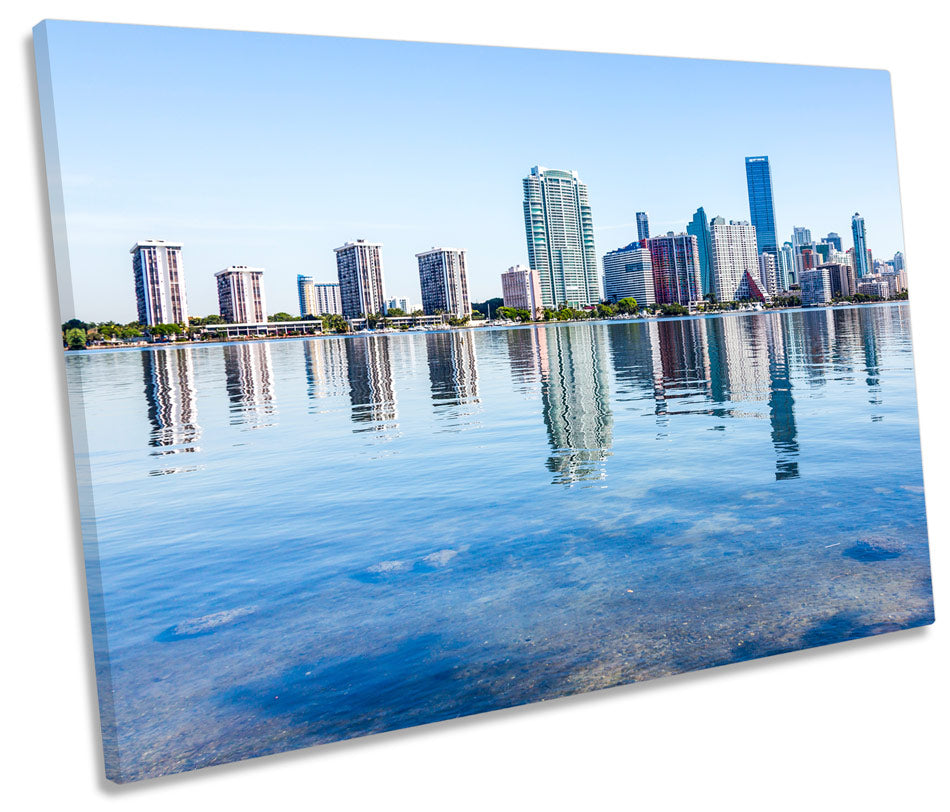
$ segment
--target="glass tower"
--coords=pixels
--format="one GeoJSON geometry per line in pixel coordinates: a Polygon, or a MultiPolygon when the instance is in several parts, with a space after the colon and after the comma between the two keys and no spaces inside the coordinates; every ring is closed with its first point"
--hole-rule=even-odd
{"type": "Polygon", "coordinates": [[[865,222],[863,217],[858,213],[854,213],[852,220],[852,230],[854,245],[855,273],[858,278],[870,275],[867,246],[865,222]]]}
{"type": "Polygon", "coordinates": [[[524,210],[529,266],[538,272],[543,305],[552,308],[564,303],[573,307],[595,304],[600,300],[600,288],[591,211],[586,184],[581,183],[576,172],[534,166],[524,181],[524,210]]]}
{"type": "Polygon", "coordinates": [[[636,212],[636,220],[639,240],[649,239],[650,235],[648,212],[636,212]]]}
{"type": "Polygon", "coordinates": [[[698,246],[701,277],[701,291],[703,296],[714,293],[712,275],[712,252],[708,220],[703,207],[699,207],[687,227],[686,233],[696,237],[698,246]]]}
{"type": "Polygon", "coordinates": [[[778,250],[775,221],[771,172],[768,156],[745,157],[745,162],[751,222],[755,228],[758,253],[769,253],[776,257],[778,250]]]}

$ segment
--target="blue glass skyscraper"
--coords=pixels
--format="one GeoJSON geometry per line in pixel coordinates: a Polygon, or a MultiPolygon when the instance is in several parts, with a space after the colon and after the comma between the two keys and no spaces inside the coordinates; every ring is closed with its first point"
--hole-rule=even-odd
{"type": "Polygon", "coordinates": [[[758,253],[769,253],[777,257],[778,252],[773,197],[771,172],[768,156],[754,156],[745,158],[751,224],[755,227],[758,253]]]}
{"type": "Polygon", "coordinates": [[[854,244],[855,262],[855,273],[858,278],[870,275],[867,246],[865,222],[863,217],[858,213],[854,213],[852,220],[852,231],[854,244]]]}
{"type": "Polygon", "coordinates": [[[685,232],[697,238],[700,267],[701,283],[701,291],[703,296],[713,293],[712,266],[712,251],[708,220],[703,207],[699,207],[687,227],[685,232]]]}
{"type": "Polygon", "coordinates": [[[638,232],[638,239],[640,240],[649,239],[650,235],[648,212],[636,212],[636,220],[638,232]]]}

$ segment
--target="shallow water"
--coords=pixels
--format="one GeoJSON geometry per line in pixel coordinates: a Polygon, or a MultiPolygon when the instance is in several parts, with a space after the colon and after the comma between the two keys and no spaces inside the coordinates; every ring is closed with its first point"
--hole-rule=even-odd
{"type": "Polygon", "coordinates": [[[350,337],[68,354],[67,372],[75,429],[85,545],[108,775],[131,780],[929,623],[933,616],[908,310],[906,304],[645,322],[619,322],[437,333],[350,337]]]}

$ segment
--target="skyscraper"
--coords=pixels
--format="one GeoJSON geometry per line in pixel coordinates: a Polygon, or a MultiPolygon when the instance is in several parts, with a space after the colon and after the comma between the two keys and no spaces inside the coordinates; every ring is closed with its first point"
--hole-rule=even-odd
{"type": "Polygon", "coordinates": [[[434,247],[428,251],[417,254],[423,309],[428,316],[439,312],[458,318],[466,318],[472,313],[468,292],[465,259],[465,252],[459,249],[434,247]]]}
{"type": "Polygon", "coordinates": [[[855,258],[855,272],[858,279],[870,275],[870,264],[868,258],[868,254],[865,223],[864,219],[857,211],[852,218],[852,231],[854,244],[855,258]]]}
{"type": "Polygon", "coordinates": [[[636,219],[638,235],[639,240],[649,239],[650,235],[648,212],[636,212],[636,219]]]}
{"type": "Polygon", "coordinates": [[[652,238],[646,241],[650,252],[654,279],[656,303],[675,303],[687,306],[702,299],[698,245],[697,239],[694,235],[669,233],[665,236],[652,238]]]}
{"type": "Polygon", "coordinates": [[[639,242],[633,242],[626,246],[607,253],[603,256],[604,279],[604,295],[607,300],[615,303],[624,298],[633,297],[641,307],[656,303],[655,287],[651,254],[650,249],[642,248],[639,242]]]}
{"type": "Polygon", "coordinates": [[[714,293],[712,275],[713,264],[709,226],[707,217],[703,207],[699,207],[685,231],[697,238],[700,265],[701,285],[701,291],[703,296],[714,293]]]}
{"type": "Polygon", "coordinates": [[[220,315],[229,323],[248,324],[262,324],[267,322],[266,303],[262,277],[264,269],[245,266],[231,266],[215,274],[216,280],[220,315]]]}
{"type": "Polygon", "coordinates": [[[346,243],[335,250],[338,274],[342,314],[344,318],[351,319],[383,312],[385,294],[380,243],[369,243],[361,239],[353,243],[346,243]]]}
{"type": "Polygon", "coordinates": [[[298,274],[297,279],[298,302],[301,319],[311,315],[316,315],[316,309],[313,286],[314,282],[313,277],[304,275],[298,274]]]}
{"type": "Polygon", "coordinates": [[[766,292],[772,296],[776,295],[780,290],[778,269],[775,255],[769,252],[762,252],[759,257],[759,277],[766,292]]]}
{"type": "Polygon", "coordinates": [[[789,290],[791,285],[797,284],[798,276],[794,248],[791,242],[783,242],[780,252],[780,258],[779,266],[781,278],[780,282],[782,289],[789,290]]]}
{"type": "Polygon", "coordinates": [[[534,316],[543,307],[542,302],[539,277],[535,270],[517,264],[501,275],[503,298],[505,307],[526,310],[534,316]]]}
{"type": "Polygon", "coordinates": [[[895,271],[900,271],[904,270],[904,258],[902,252],[899,251],[895,253],[893,259],[893,263],[895,271]]]}
{"type": "Polygon", "coordinates": [[[591,211],[586,184],[580,183],[577,172],[551,169],[535,165],[523,181],[524,195],[524,212],[529,264],[539,275],[542,299],[545,306],[554,307],[563,303],[577,307],[596,303],[601,298],[591,211]]]}
{"type": "Polygon", "coordinates": [[[188,324],[188,311],[181,256],[182,248],[181,243],[170,243],[163,240],[144,240],[136,243],[131,249],[134,279],[139,323],[145,326],[174,323],[188,324]]]}
{"type": "Polygon", "coordinates": [[[842,251],[842,245],[841,238],[836,232],[829,232],[822,242],[824,242],[834,247],[835,250],[842,251]]]}
{"type": "Polygon", "coordinates": [[[793,227],[792,244],[796,251],[800,251],[803,246],[811,245],[812,241],[811,233],[810,229],[803,227],[793,227]]]}
{"type": "Polygon", "coordinates": [[[768,253],[775,257],[778,252],[773,198],[772,179],[768,156],[745,157],[745,163],[751,222],[755,229],[758,253],[768,253]]]}
{"type": "Polygon", "coordinates": [[[831,301],[832,297],[830,276],[828,268],[816,268],[803,271],[801,275],[801,295],[802,305],[806,307],[825,304],[831,301]]]}
{"type": "Polygon", "coordinates": [[[754,226],[744,221],[726,221],[721,217],[714,217],[710,222],[710,228],[713,259],[713,274],[716,298],[721,302],[734,301],[744,274],[748,271],[754,278],[759,278],[759,257],[754,226]]]}

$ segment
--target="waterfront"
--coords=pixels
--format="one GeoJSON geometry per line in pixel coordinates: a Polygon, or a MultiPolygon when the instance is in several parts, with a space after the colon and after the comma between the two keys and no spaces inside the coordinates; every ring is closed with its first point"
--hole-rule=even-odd
{"type": "Polygon", "coordinates": [[[928,623],[932,613],[908,308],[891,305],[643,322],[578,323],[513,329],[309,339],[68,354],[70,404],[85,404],[86,426],[96,517],[86,490],[82,496],[99,675],[109,697],[102,714],[117,723],[105,746],[111,778],[129,780],[928,623]]]}

